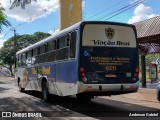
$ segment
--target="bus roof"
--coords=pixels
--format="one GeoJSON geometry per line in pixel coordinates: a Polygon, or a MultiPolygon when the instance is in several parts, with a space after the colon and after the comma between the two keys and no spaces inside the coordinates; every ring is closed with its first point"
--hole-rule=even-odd
{"type": "Polygon", "coordinates": [[[123,23],[116,22],[104,21],[83,21],[79,22],[61,31],[56,33],[55,34],[48,37],[38,42],[23,49],[17,52],[16,55],[23,53],[23,52],[28,51],[40,46],[40,45],[45,44],[45,43],[50,41],[54,39],[52,38],[54,38],[61,35],[63,33],[64,34],[69,31],[76,30],[74,29],[79,29],[81,24],[83,23],[86,24],[108,24],[113,25],[111,24],[115,25],[119,25],[123,26],[134,27],[134,25],[123,23]]]}
{"type": "Polygon", "coordinates": [[[38,47],[43,44],[45,44],[45,43],[50,41],[54,39],[52,38],[54,38],[62,34],[63,32],[64,34],[68,31],[70,31],[74,29],[75,29],[79,28],[77,27],[82,23],[80,22],[78,23],[63,30],[54,34],[55,35],[52,35],[38,42],[23,49],[17,52],[16,55],[19,54],[23,53],[24,52],[32,49],[38,47]]]}

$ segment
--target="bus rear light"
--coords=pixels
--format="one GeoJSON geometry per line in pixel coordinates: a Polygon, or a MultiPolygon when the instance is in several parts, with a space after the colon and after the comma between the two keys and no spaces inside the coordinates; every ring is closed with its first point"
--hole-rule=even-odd
{"type": "Polygon", "coordinates": [[[133,87],[135,86],[130,86],[131,89],[135,88],[133,87]]]}
{"type": "Polygon", "coordinates": [[[80,71],[81,73],[84,72],[84,68],[82,67],[80,67],[80,71]]]}
{"type": "Polygon", "coordinates": [[[86,74],[84,73],[81,74],[82,77],[86,77],[86,74]]]}
{"type": "Polygon", "coordinates": [[[82,22],[81,24],[83,28],[85,25],[86,24],[82,22]]]}
{"type": "Polygon", "coordinates": [[[92,89],[92,86],[88,86],[89,89],[92,89]]]}
{"type": "Polygon", "coordinates": [[[134,77],[137,77],[139,75],[136,73],[134,73],[134,77]]]}
{"type": "Polygon", "coordinates": [[[139,72],[139,68],[136,68],[135,71],[137,74],[139,72]]]}

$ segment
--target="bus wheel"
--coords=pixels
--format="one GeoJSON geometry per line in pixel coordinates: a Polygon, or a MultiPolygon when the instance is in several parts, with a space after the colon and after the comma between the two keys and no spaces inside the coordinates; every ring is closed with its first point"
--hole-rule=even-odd
{"type": "Polygon", "coordinates": [[[78,100],[83,102],[87,102],[94,98],[94,96],[82,95],[83,94],[78,94],[76,95],[78,100]]]}
{"type": "Polygon", "coordinates": [[[48,87],[47,82],[44,82],[42,86],[42,97],[45,102],[49,102],[50,98],[50,94],[48,90],[48,87]]]}
{"type": "Polygon", "coordinates": [[[22,89],[20,80],[19,78],[18,83],[19,91],[22,92],[26,91],[25,90],[25,88],[23,88],[22,89]]]}

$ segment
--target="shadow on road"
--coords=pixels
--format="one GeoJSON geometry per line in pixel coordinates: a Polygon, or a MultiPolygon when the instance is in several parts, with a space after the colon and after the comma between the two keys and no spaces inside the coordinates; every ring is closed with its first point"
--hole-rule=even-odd
{"type": "Polygon", "coordinates": [[[0,93],[2,93],[7,90],[8,90],[10,89],[0,87],[0,93]]]}
{"type": "MultiPolygon", "coordinates": [[[[48,108],[48,111],[52,111],[53,112],[48,112],[48,115],[55,113],[56,115],[60,115],[62,117],[68,116],[73,117],[78,117],[87,116],[100,118],[99,117],[117,116],[122,116],[126,115],[126,117],[128,116],[128,112],[127,111],[133,112],[140,111],[140,112],[149,111],[159,112],[160,110],[158,109],[146,107],[138,105],[130,104],[107,99],[100,98],[96,98],[93,100],[89,102],[83,102],[79,101],[74,97],[59,97],[52,95],[52,99],[50,103],[44,103],[41,99],[41,102],[36,105],[30,106],[36,108],[38,104],[46,108],[48,108]],[[52,105],[53,106],[56,106],[62,112],[58,112],[57,109],[53,109],[52,105]],[[75,112],[72,112],[73,111],[75,112]]],[[[25,93],[38,98],[41,98],[41,92],[30,91],[26,91],[25,93]]]]}
{"type": "Polygon", "coordinates": [[[0,84],[8,84],[4,82],[0,82],[0,84]]]}

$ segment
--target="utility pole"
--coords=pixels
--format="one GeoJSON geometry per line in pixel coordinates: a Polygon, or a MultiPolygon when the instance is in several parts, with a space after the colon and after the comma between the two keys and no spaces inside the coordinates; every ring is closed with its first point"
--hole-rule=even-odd
{"type": "Polygon", "coordinates": [[[12,30],[14,34],[14,46],[13,44],[14,48],[13,46],[14,50],[14,56],[13,57],[15,69],[16,67],[16,45],[17,47],[16,43],[17,45],[16,40],[16,31],[15,27],[12,27],[11,31],[12,30]]]}
{"type": "Polygon", "coordinates": [[[15,69],[16,67],[16,31],[14,27],[13,32],[14,30],[14,59],[15,69]]]}

